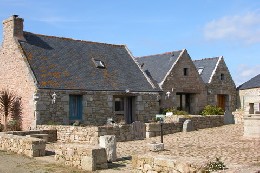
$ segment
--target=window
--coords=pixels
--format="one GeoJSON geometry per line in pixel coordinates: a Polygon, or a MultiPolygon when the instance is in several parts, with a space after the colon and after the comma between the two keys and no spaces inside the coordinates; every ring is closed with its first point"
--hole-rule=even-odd
{"type": "Polygon", "coordinates": [[[92,60],[97,68],[106,68],[105,63],[103,61],[95,59],[92,58],[92,60]]]}
{"type": "Polygon", "coordinates": [[[202,71],[203,73],[204,68],[203,67],[199,67],[198,72],[201,76],[202,71]]]}
{"type": "Polygon", "coordinates": [[[220,80],[224,80],[225,78],[225,77],[223,73],[221,73],[220,78],[220,80]]]}
{"type": "Polygon", "coordinates": [[[122,98],[119,97],[115,98],[115,111],[124,111],[124,99],[125,98],[121,97],[122,98]]]}
{"type": "Polygon", "coordinates": [[[183,71],[184,76],[188,76],[188,68],[184,68],[183,71]]]}

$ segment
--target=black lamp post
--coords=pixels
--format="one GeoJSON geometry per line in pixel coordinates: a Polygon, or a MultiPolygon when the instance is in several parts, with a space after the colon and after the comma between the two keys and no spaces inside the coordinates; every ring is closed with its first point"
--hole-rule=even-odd
{"type": "Polygon", "coordinates": [[[161,116],[160,120],[160,124],[161,130],[160,128],[161,132],[161,143],[163,143],[163,118],[161,116]]]}

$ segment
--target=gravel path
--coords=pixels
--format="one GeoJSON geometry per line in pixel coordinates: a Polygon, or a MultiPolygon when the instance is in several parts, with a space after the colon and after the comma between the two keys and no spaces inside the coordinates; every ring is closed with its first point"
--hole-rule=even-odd
{"type": "MultiPolygon", "coordinates": [[[[229,169],[224,172],[242,173],[246,172],[253,173],[259,171],[260,173],[260,140],[248,140],[243,138],[243,127],[240,125],[227,125],[225,126],[184,133],[177,133],[169,135],[165,135],[164,138],[165,149],[164,151],[153,153],[155,154],[171,156],[176,156],[182,159],[186,157],[192,157],[198,160],[215,160],[216,157],[219,157],[229,169]]],[[[73,168],[69,168],[64,166],[56,165],[53,156],[40,157],[31,159],[26,157],[21,156],[4,152],[0,152],[0,173],[25,173],[29,172],[44,173],[56,172],[60,173],[81,172],[85,172],[73,168]]],[[[117,153],[119,161],[109,165],[110,169],[107,170],[95,171],[101,173],[124,172],[132,172],[131,161],[131,156],[135,154],[143,154],[149,152],[146,147],[148,142],[149,143],[154,141],[159,142],[161,137],[156,137],[138,141],[122,142],[117,142],[117,153]]],[[[53,148],[53,145],[48,144],[48,149],[53,148]]]]}

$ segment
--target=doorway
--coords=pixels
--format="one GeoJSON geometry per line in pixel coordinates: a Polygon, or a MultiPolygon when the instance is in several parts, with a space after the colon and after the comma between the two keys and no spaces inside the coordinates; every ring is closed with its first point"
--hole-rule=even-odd
{"type": "Polygon", "coordinates": [[[115,116],[115,121],[118,122],[129,124],[130,124],[135,121],[134,116],[134,109],[135,97],[131,96],[114,96],[114,109],[116,117],[115,116]]]}
{"type": "Polygon", "coordinates": [[[69,120],[72,121],[78,120],[81,121],[82,119],[82,95],[69,95],[69,120]]]}
{"type": "Polygon", "coordinates": [[[176,93],[176,94],[177,110],[184,111],[185,111],[189,113],[190,113],[191,109],[190,111],[191,94],[187,93],[176,93]]]}
{"type": "Polygon", "coordinates": [[[217,106],[221,108],[225,111],[226,110],[227,96],[227,95],[222,94],[218,94],[217,97],[217,106]]]}

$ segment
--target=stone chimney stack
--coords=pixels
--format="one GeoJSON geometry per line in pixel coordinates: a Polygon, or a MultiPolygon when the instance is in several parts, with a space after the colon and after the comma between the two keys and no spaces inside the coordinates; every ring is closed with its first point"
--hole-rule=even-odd
{"type": "Polygon", "coordinates": [[[18,17],[18,15],[13,15],[7,19],[3,21],[3,42],[7,42],[13,40],[13,38],[15,38],[19,40],[25,40],[23,34],[23,19],[18,17]]]}

